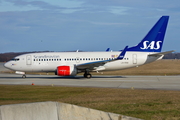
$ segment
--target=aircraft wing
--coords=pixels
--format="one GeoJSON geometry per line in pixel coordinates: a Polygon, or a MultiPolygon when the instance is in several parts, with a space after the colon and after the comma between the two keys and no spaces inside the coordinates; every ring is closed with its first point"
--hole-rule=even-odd
{"type": "Polygon", "coordinates": [[[94,69],[100,66],[102,66],[108,62],[112,61],[110,60],[105,60],[105,61],[91,62],[77,65],[76,67],[79,69],[83,70],[83,69],[96,70],[94,69]]]}
{"type": "Polygon", "coordinates": [[[102,66],[105,64],[109,62],[115,61],[118,60],[122,60],[124,57],[128,48],[128,47],[127,45],[124,49],[119,55],[116,59],[109,60],[99,61],[86,63],[82,64],[78,64],[76,67],[79,69],[84,70],[82,69],[96,70],[101,70],[106,69],[102,66]]]}
{"type": "Polygon", "coordinates": [[[150,54],[147,56],[160,56],[170,53],[174,52],[174,50],[171,51],[161,52],[160,53],[150,54]]]}

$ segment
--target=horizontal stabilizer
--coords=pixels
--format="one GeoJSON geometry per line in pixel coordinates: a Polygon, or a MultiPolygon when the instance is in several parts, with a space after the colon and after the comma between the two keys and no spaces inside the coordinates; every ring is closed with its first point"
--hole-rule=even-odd
{"type": "Polygon", "coordinates": [[[161,55],[159,56],[163,55],[174,52],[174,50],[170,51],[169,51],[157,53],[148,55],[149,56],[154,56],[161,55]]]}

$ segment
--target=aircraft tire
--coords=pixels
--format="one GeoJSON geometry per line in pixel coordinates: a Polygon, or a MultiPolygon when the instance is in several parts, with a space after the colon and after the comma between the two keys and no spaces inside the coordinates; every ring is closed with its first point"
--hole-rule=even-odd
{"type": "Polygon", "coordinates": [[[89,79],[93,76],[90,74],[86,74],[86,78],[89,79]]]}
{"type": "Polygon", "coordinates": [[[87,74],[87,77],[85,77],[89,79],[93,76],[91,74],[87,74]]]}
{"type": "Polygon", "coordinates": [[[90,74],[84,74],[84,78],[87,78],[89,79],[93,76],[90,74]]]}
{"type": "Polygon", "coordinates": [[[24,75],[21,77],[25,79],[26,77],[26,75],[24,75]]]}
{"type": "Polygon", "coordinates": [[[84,74],[84,78],[86,78],[87,74],[84,74]]]}

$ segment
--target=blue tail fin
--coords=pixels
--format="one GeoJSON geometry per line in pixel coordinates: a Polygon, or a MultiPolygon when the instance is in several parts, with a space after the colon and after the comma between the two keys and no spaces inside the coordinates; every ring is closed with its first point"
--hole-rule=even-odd
{"type": "Polygon", "coordinates": [[[128,48],[127,52],[128,51],[133,51],[148,52],[161,52],[162,47],[164,39],[167,26],[169,18],[169,16],[162,16],[158,21],[148,33],[140,43],[136,46],[128,48]]]}

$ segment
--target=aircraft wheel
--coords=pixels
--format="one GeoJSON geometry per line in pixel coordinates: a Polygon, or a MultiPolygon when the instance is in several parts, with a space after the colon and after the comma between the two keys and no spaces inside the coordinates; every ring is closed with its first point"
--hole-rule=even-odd
{"type": "Polygon", "coordinates": [[[25,79],[26,77],[26,75],[24,75],[21,77],[25,79]]]}
{"type": "Polygon", "coordinates": [[[89,79],[93,76],[91,74],[87,74],[87,77],[85,77],[89,79]]]}
{"type": "Polygon", "coordinates": [[[87,74],[84,74],[84,78],[88,77],[87,76],[87,74]]]}
{"type": "Polygon", "coordinates": [[[91,74],[84,74],[84,77],[89,79],[93,76],[91,74]]]}

